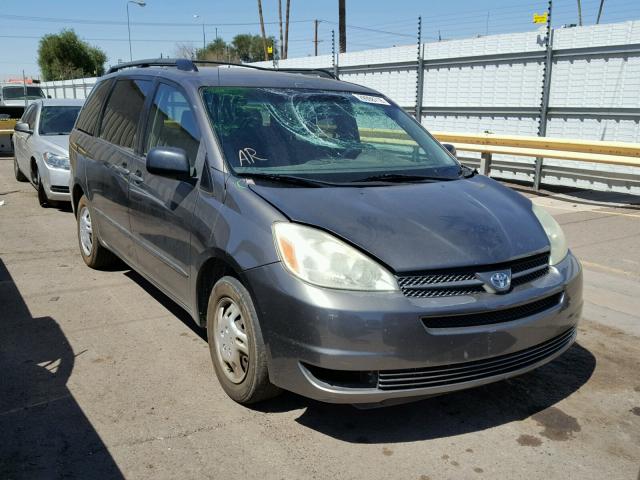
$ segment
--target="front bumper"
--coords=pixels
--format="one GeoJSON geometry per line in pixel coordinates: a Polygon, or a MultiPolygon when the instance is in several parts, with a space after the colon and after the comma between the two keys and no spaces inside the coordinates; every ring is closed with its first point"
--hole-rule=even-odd
{"type": "Polygon", "coordinates": [[[66,170],[49,167],[43,160],[39,166],[40,177],[42,182],[48,199],[54,201],[70,201],[71,199],[69,191],[70,170],[66,170]]]}
{"type": "Polygon", "coordinates": [[[582,270],[576,258],[570,253],[561,263],[551,268],[549,274],[528,284],[517,287],[505,295],[488,294],[438,298],[409,298],[398,292],[373,293],[333,290],[315,287],[300,281],[287,272],[279,262],[247,271],[246,275],[255,300],[269,357],[270,380],[280,387],[317,400],[335,403],[382,403],[413,397],[423,397],[477,386],[524,373],[550,361],[568,349],[575,339],[575,327],[580,318],[582,306],[582,270]],[[428,328],[422,320],[427,315],[462,315],[517,307],[551,296],[558,298],[558,303],[544,311],[510,321],[470,327],[428,328]],[[403,377],[422,378],[436,371],[444,374],[445,381],[430,383],[385,383],[384,378],[403,377]],[[483,363],[492,365],[505,359],[512,368],[497,370],[475,368],[483,363]],[[474,368],[477,373],[454,381],[449,373],[474,368]],[[517,358],[529,358],[529,362],[513,362],[517,358]],[[545,353],[537,356],[526,352],[545,353]]]}

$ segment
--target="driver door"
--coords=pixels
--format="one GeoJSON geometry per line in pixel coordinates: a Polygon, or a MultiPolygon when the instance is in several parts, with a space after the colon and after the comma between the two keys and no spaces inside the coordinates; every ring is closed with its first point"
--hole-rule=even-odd
{"type": "Polygon", "coordinates": [[[204,147],[201,149],[200,134],[192,106],[186,94],[178,85],[163,82],[158,85],[148,113],[143,152],[131,169],[129,196],[130,219],[135,251],[140,268],[160,286],[177,300],[184,304],[188,302],[189,288],[192,218],[197,196],[197,177],[195,172],[200,170],[204,159],[204,147]],[[179,147],[186,151],[192,171],[192,177],[187,180],[152,174],[146,170],[146,153],[153,148],[162,146],[179,147]]]}

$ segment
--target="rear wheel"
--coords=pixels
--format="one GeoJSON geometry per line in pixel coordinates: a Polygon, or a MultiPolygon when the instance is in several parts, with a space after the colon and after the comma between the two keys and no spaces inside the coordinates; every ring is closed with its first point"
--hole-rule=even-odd
{"type": "Polygon", "coordinates": [[[85,263],[91,268],[98,269],[109,267],[115,264],[118,260],[115,255],[100,244],[99,237],[92,218],[91,211],[87,198],[83,195],[80,200],[77,207],[77,227],[78,237],[81,255],[85,263]]]}
{"type": "Polygon", "coordinates": [[[22,172],[19,167],[17,160],[17,159],[14,155],[14,171],[15,179],[20,182],[25,182],[28,180],[27,178],[22,172]]]}
{"type": "Polygon", "coordinates": [[[234,401],[243,404],[251,404],[274,397],[280,393],[280,389],[269,382],[266,351],[255,308],[249,292],[236,278],[225,276],[216,283],[210,295],[207,312],[207,334],[211,357],[218,380],[225,391],[234,401]]]}

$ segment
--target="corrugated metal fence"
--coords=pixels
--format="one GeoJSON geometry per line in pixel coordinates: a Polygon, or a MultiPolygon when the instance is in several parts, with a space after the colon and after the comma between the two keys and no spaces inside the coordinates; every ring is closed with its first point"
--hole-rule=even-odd
{"type": "MultiPolygon", "coordinates": [[[[537,135],[540,124],[541,108],[547,108],[546,135],[550,137],[640,142],[640,20],[623,23],[558,29],[552,35],[551,69],[545,69],[546,50],[543,32],[528,32],[422,44],[423,84],[419,89],[417,45],[411,45],[341,54],[334,59],[329,55],[283,60],[278,64],[282,67],[336,68],[341,79],[371,87],[384,93],[413,114],[418,104],[422,105],[422,123],[431,130],[474,133],[489,131],[498,134],[537,135]],[[549,105],[542,107],[542,92],[546,75],[550,85],[549,105]],[[422,99],[417,98],[422,89],[422,99]]],[[[640,169],[545,159],[541,176],[542,183],[640,194],[640,169]]],[[[495,155],[492,177],[533,181],[534,159],[495,155]]],[[[88,78],[74,81],[43,83],[51,97],[83,98],[96,80],[88,78]]],[[[472,164],[479,160],[473,157],[466,160],[472,164]]],[[[257,65],[272,66],[270,62],[262,62],[257,65]]]]}

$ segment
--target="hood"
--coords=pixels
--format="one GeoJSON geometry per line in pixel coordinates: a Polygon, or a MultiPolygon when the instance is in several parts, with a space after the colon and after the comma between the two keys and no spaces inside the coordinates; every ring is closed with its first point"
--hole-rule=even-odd
{"type": "Polygon", "coordinates": [[[397,272],[403,272],[491,264],[542,251],[549,248],[548,238],[531,210],[531,202],[523,196],[488,178],[477,175],[473,178],[442,182],[357,188],[348,187],[326,188],[298,188],[251,185],[251,189],[284,213],[293,221],[316,226],[331,232],[357,246],[397,272]]]}
{"type": "Polygon", "coordinates": [[[41,135],[39,138],[42,145],[44,151],[50,151],[54,153],[64,154],[65,156],[69,155],[68,151],[69,147],[69,135],[41,135]]]}

